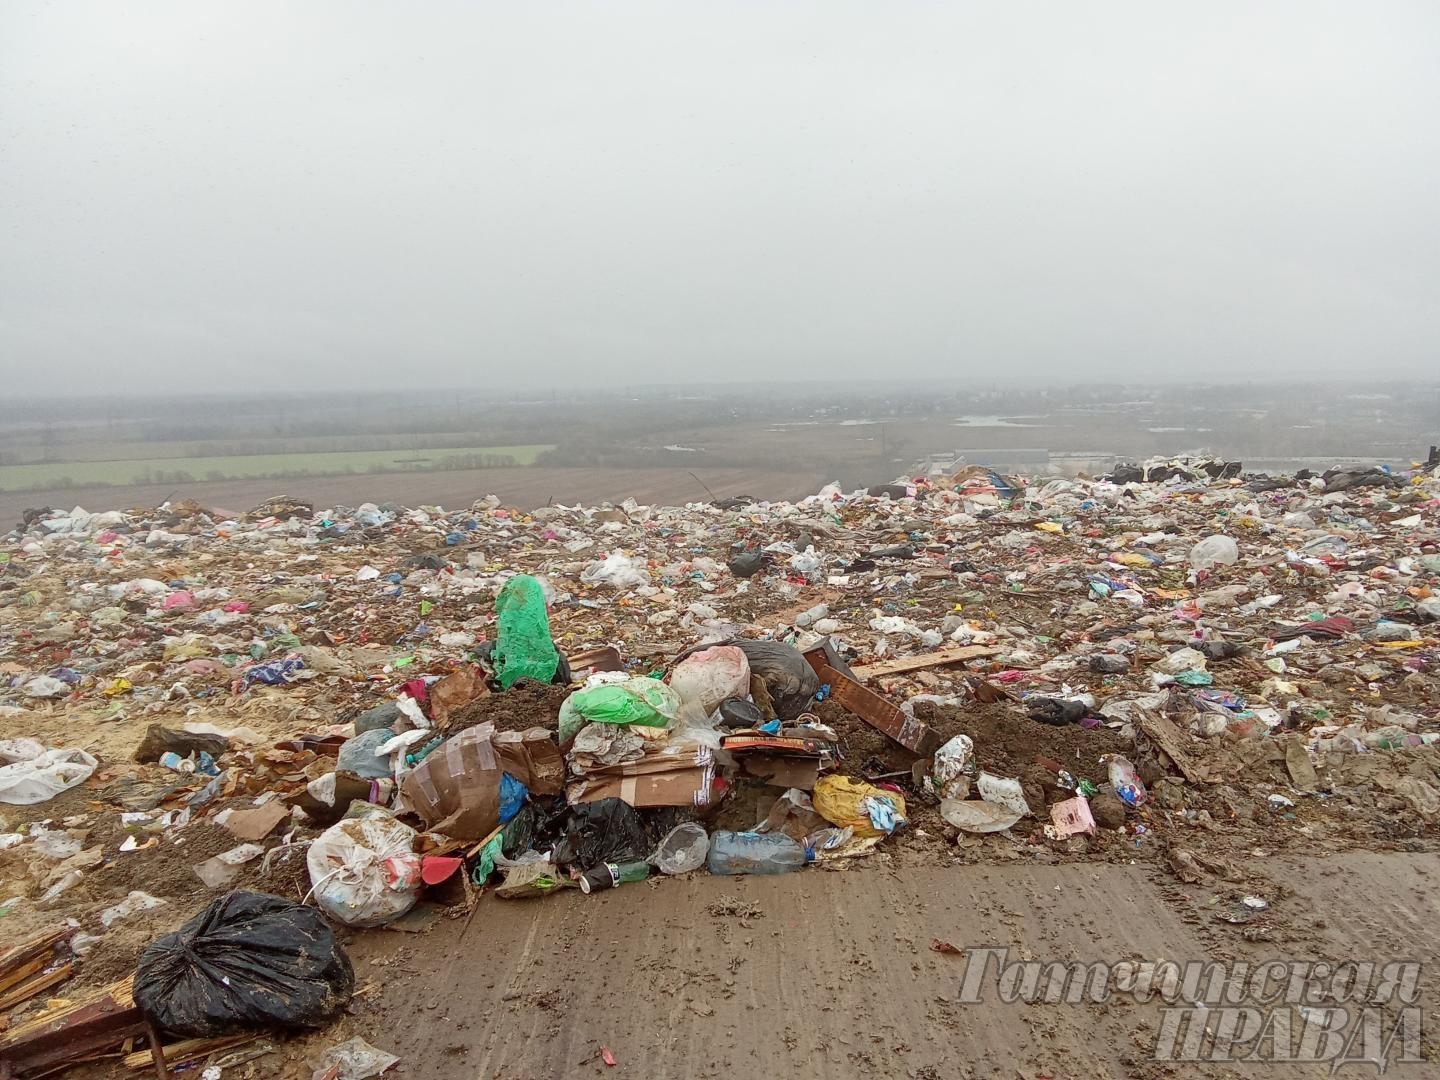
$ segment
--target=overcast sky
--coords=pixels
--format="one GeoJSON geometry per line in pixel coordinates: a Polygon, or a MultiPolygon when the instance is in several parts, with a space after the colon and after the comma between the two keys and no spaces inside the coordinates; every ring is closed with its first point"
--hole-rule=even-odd
{"type": "Polygon", "coordinates": [[[6,386],[23,391],[323,387],[534,385],[555,379],[658,381],[963,374],[1061,377],[1440,372],[1440,5],[1433,0],[969,3],[706,3],[272,2],[5,0],[0,6],[0,364],[6,386]]]}

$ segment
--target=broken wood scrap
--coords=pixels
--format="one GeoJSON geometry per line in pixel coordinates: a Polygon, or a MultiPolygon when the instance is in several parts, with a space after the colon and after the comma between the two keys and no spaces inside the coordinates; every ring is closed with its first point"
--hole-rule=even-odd
{"type": "Polygon", "coordinates": [[[5,1011],[32,998],[41,991],[66,980],[74,973],[75,967],[74,963],[66,963],[52,971],[35,976],[17,985],[11,990],[0,996],[0,1011],[5,1011]]]}
{"type": "Polygon", "coordinates": [[[854,668],[856,678],[867,679],[959,663],[974,659],[987,659],[1000,655],[1001,649],[983,646],[961,646],[957,645],[914,656],[896,658],[854,668]]]}
{"type": "Polygon", "coordinates": [[[83,999],[37,1015],[0,1034],[0,1063],[9,1067],[14,1075],[23,1076],[53,1071],[96,1058],[124,1043],[126,1039],[144,1032],[145,1023],[131,995],[133,976],[87,994],[83,999]]]}
{"type": "MultiPolygon", "coordinates": [[[[205,1038],[188,1039],[161,1046],[166,1067],[176,1067],[218,1051],[232,1048],[257,1039],[258,1034],[246,1032],[234,1035],[205,1038]]],[[[150,1047],[126,1055],[122,1062],[125,1068],[133,1071],[146,1069],[152,1066],[154,1059],[150,1047]]]]}

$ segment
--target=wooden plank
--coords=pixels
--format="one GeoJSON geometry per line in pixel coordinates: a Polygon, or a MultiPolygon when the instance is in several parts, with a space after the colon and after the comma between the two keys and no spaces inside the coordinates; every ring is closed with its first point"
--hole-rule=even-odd
{"type": "MultiPolygon", "coordinates": [[[[162,1051],[167,1066],[177,1066],[199,1057],[206,1056],[214,1052],[231,1048],[258,1038],[255,1033],[242,1033],[235,1035],[207,1038],[188,1039],[163,1046],[162,1051]]],[[[154,1059],[149,1047],[126,1055],[121,1063],[129,1070],[141,1070],[150,1068],[154,1059]]]]}
{"type": "Polygon", "coordinates": [[[902,657],[854,668],[856,678],[868,679],[963,662],[974,659],[990,658],[1000,655],[1001,649],[982,646],[960,646],[956,645],[914,656],[902,657]]]}
{"type": "Polygon", "coordinates": [[[18,945],[12,947],[0,954],[0,973],[8,973],[14,966],[30,961],[33,957],[48,953],[56,944],[72,935],[75,931],[70,927],[61,925],[44,932],[18,945]]]}
{"type": "Polygon", "coordinates": [[[943,741],[925,724],[905,714],[885,697],[863,685],[835,666],[842,663],[825,642],[803,653],[804,657],[821,682],[830,686],[830,696],[837,703],[912,752],[922,757],[931,756],[943,741]]]}
{"type": "MultiPolygon", "coordinates": [[[[138,1019],[139,1014],[131,996],[133,975],[105,987],[68,1006],[30,1019],[0,1036],[0,1058],[33,1039],[64,1032],[93,1019],[131,1013],[138,1019]]],[[[122,1040],[126,1032],[116,1037],[117,1044],[122,1040]]]]}
{"type": "Polygon", "coordinates": [[[51,959],[47,956],[38,956],[33,959],[15,968],[11,972],[0,978],[0,993],[7,991],[12,987],[22,982],[43,969],[51,959]]]}
{"type": "Polygon", "coordinates": [[[854,681],[835,669],[827,666],[819,672],[822,681],[830,683],[832,697],[840,705],[917,755],[930,756],[941,744],[939,737],[923,723],[906,715],[890,701],[874,691],[854,681]]]}
{"type": "MultiPolygon", "coordinates": [[[[465,857],[467,860],[475,857],[502,832],[504,825],[496,827],[492,832],[482,839],[466,852],[465,857]]],[[[465,873],[463,866],[461,872],[465,873]]]]}
{"type": "Polygon", "coordinates": [[[7,1010],[31,998],[41,991],[66,980],[73,974],[74,965],[67,963],[56,970],[19,985],[0,998],[0,1011],[7,1010]]]}
{"type": "Polygon", "coordinates": [[[592,669],[596,671],[615,671],[624,670],[624,663],[619,650],[612,646],[604,646],[586,650],[571,656],[567,656],[567,661],[572,673],[592,669]]]}

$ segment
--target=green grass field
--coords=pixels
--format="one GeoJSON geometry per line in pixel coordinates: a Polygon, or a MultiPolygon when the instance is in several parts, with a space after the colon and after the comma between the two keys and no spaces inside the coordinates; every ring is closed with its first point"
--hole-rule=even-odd
{"type": "Polygon", "coordinates": [[[445,459],[511,458],[515,465],[529,465],[551,445],[529,445],[408,450],[356,451],[201,457],[172,457],[78,462],[74,461],[0,466],[0,490],[19,491],[69,485],[79,486],[103,484],[118,486],[172,480],[182,473],[192,481],[261,478],[304,475],[319,476],[398,471],[431,471],[448,467],[445,459]]]}

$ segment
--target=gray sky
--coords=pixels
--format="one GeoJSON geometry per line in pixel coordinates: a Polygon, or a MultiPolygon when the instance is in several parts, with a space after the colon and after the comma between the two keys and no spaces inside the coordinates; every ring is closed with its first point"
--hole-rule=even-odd
{"type": "Polygon", "coordinates": [[[884,375],[1231,376],[1440,372],[1440,6],[1434,0],[1026,3],[543,3],[148,0],[144,3],[5,0],[0,6],[0,369],[14,390],[377,387],[393,384],[533,385],[560,378],[678,381],[884,375]]]}

